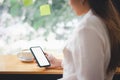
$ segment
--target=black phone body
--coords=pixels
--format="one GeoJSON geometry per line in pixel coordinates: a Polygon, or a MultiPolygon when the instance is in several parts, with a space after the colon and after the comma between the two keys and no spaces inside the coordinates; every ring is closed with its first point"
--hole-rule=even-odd
{"type": "Polygon", "coordinates": [[[34,57],[39,67],[46,67],[50,66],[50,62],[49,61],[45,55],[45,54],[40,46],[36,46],[34,47],[30,47],[30,50],[34,57]]]}

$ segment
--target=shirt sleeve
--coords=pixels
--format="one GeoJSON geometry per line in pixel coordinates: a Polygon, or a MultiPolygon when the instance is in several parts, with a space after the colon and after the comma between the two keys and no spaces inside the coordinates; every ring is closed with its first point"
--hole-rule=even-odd
{"type": "Polygon", "coordinates": [[[104,66],[104,51],[103,47],[104,49],[104,44],[101,38],[97,32],[97,31],[90,29],[85,28],[83,29],[78,31],[74,38],[73,43],[71,43],[72,46],[68,48],[72,48],[69,50],[71,50],[74,64],[75,69],[77,78],[79,80],[104,80],[105,71],[104,66]]]}

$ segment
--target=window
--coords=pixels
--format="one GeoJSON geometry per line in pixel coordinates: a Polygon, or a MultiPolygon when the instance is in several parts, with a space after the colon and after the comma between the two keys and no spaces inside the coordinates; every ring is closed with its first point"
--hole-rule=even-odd
{"type": "Polygon", "coordinates": [[[23,49],[27,49],[31,46],[40,46],[45,49],[53,49],[55,50],[62,49],[65,43],[65,42],[73,29],[77,21],[77,19],[74,13],[71,8],[68,4],[68,1],[64,0],[0,0],[0,54],[6,54],[15,53],[23,49]],[[42,16],[41,13],[40,10],[41,6],[43,6],[47,5],[47,9],[50,10],[49,15],[44,15],[44,14],[48,12],[44,12],[42,16]]]}

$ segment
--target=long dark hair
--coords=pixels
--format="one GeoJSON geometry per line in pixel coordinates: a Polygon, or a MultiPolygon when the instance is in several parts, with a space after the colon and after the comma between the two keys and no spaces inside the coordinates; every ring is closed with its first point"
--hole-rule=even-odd
{"type": "Polygon", "coordinates": [[[116,70],[117,67],[120,66],[120,15],[118,9],[118,4],[116,7],[116,3],[113,2],[115,1],[109,0],[88,0],[88,2],[94,14],[101,18],[102,20],[106,25],[108,30],[109,36],[111,47],[111,56],[110,63],[109,63],[107,72],[109,72],[115,70],[116,70]]]}
{"type": "Polygon", "coordinates": [[[120,14],[120,0],[113,0],[113,3],[115,7],[116,7],[120,14]]]}

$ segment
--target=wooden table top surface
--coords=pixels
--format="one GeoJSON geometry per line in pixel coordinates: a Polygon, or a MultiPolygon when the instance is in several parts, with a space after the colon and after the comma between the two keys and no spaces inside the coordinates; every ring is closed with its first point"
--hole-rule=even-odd
{"type": "Polygon", "coordinates": [[[0,55],[0,74],[8,74],[6,73],[11,74],[62,74],[63,72],[63,70],[59,68],[55,69],[51,69],[41,68],[36,64],[38,63],[32,62],[24,62],[19,60],[17,56],[18,55],[0,55]]]}
{"type": "MultiPolygon", "coordinates": [[[[38,66],[37,67],[37,63],[33,62],[23,62],[18,59],[17,55],[0,55],[0,74],[8,74],[6,73],[11,74],[63,74],[63,69],[59,68],[55,69],[51,69],[41,68],[38,66]]],[[[120,75],[120,68],[117,68],[116,73],[119,73],[120,75]]]]}

